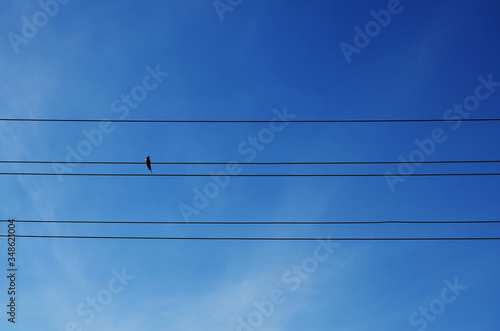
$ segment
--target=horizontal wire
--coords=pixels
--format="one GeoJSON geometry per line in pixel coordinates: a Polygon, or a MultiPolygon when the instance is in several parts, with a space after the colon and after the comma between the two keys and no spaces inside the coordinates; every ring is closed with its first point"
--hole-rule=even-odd
{"type": "MultiPolygon", "coordinates": [[[[196,221],[192,222],[176,221],[116,221],[94,220],[15,220],[16,223],[54,223],[77,224],[147,224],[170,225],[359,225],[382,224],[496,224],[500,223],[500,220],[476,220],[454,221],[415,221],[399,220],[377,221],[254,221],[196,221]]],[[[9,220],[0,220],[0,222],[9,222],[9,220]]]]}
{"type": "MultiPolygon", "coordinates": [[[[97,122],[128,123],[269,123],[269,120],[170,120],[120,119],[55,119],[15,118],[0,118],[0,121],[11,122],[97,122]]],[[[450,122],[450,120],[444,119],[362,119],[358,120],[354,119],[340,120],[330,120],[287,120],[282,122],[291,123],[401,123],[424,122],[450,122]]],[[[485,122],[500,121],[498,118],[490,118],[472,119],[461,119],[462,122],[485,122]]]]}
{"type": "MultiPolygon", "coordinates": [[[[500,176],[500,173],[425,173],[423,174],[400,175],[392,174],[227,174],[222,176],[229,177],[383,177],[387,176],[402,177],[428,177],[451,176],[500,176]]],[[[216,176],[218,175],[202,174],[142,174],[120,173],[50,173],[28,172],[1,172],[0,175],[7,176],[87,176],[110,177],[191,177],[207,177],[216,176]]]]}
{"type": "MultiPolygon", "coordinates": [[[[412,162],[390,161],[322,161],[300,162],[241,162],[232,161],[228,162],[151,162],[152,165],[222,165],[229,164],[252,165],[360,165],[383,164],[397,164],[406,163],[410,164],[412,162]]],[[[86,164],[119,165],[144,165],[146,162],[128,161],[83,161],[79,162],[75,161],[46,161],[0,160],[0,164],[51,164],[55,163],[64,164],[86,164]]],[[[446,160],[442,161],[427,161],[417,162],[420,164],[453,164],[476,163],[500,163],[500,160],[446,160]]]]}
{"type": "MultiPolygon", "coordinates": [[[[329,241],[498,241],[500,238],[484,237],[423,237],[403,238],[399,237],[375,238],[347,238],[343,237],[339,238],[333,238],[329,237],[323,238],[293,237],[155,237],[133,236],[84,236],[62,235],[15,235],[15,237],[20,238],[60,239],[104,239],[127,240],[186,240],[209,241],[314,241],[318,240],[329,241]]],[[[9,235],[2,234],[0,237],[9,237],[9,235]]]]}

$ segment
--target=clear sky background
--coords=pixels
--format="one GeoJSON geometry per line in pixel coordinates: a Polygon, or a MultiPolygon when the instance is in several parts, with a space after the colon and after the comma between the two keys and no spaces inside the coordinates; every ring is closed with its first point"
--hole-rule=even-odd
{"type": "MultiPolygon", "coordinates": [[[[76,1],[47,8],[54,17],[44,16],[37,1],[4,0],[0,20],[0,106],[2,118],[183,119],[243,119],[270,120],[285,109],[297,119],[389,119],[442,118],[452,106],[475,94],[481,77],[499,82],[500,2],[493,0],[402,1],[398,7],[387,1],[232,1],[231,10],[218,13],[211,0],[134,1],[130,0],[76,1]],[[389,23],[377,31],[347,59],[340,46],[342,42],[355,47],[356,26],[363,30],[374,17],[370,12],[388,9],[394,12],[389,23]],[[141,101],[127,106],[121,98],[134,91],[141,101]],[[148,68],[170,74],[148,80],[148,68]],[[144,78],[150,89],[144,99],[140,93],[144,78]],[[34,16],[39,25],[36,32],[29,28],[34,16]]],[[[17,321],[15,328],[6,321],[7,279],[0,281],[1,316],[0,329],[25,331],[84,330],[288,330],[500,330],[499,242],[333,242],[331,246],[317,242],[65,240],[19,238],[18,242],[17,321]],[[97,297],[94,307],[87,300],[97,297]]],[[[1,176],[0,214],[2,219],[148,221],[267,221],[498,220],[499,177],[410,177],[390,188],[386,178],[234,178],[201,208],[192,205],[196,193],[214,185],[213,178],[117,177],[29,177],[1,176]],[[197,212],[186,216],[180,211],[184,205],[197,212]]],[[[142,161],[150,154],[153,163],[163,161],[275,162],[282,161],[397,161],[419,149],[414,141],[430,139],[434,129],[447,136],[424,160],[499,160],[499,123],[453,123],[358,124],[289,124],[257,148],[250,146],[251,137],[268,134],[271,123],[238,124],[114,124],[107,133],[98,134],[99,123],[0,123],[0,159],[62,161],[77,154],[84,161],[142,161]],[[83,132],[94,132],[94,145],[83,132]]],[[[17,234],[112,236],[409,237],[499,237],[499,225],[216,226],[19,224],[17,234]]],[[[270,166],[240,165],[240,173],[398,173],[398,164],[373,166],[270,166]]],[[[63,169],[48,165],[2,165],[2,171],[149,173],[145,165],[78,166],[63,169]]],[[[483,98],[470,118],[500,118],[500,86],[478,88],[483,98]]],[[[423,165],[416,166],[414,172],[499,172],[498,165],[423,165]]],[[[153,166],[154,173],[222,172],[227,166],[153,166]]],[[[1,270],[7,269],[7,243],[1,239],[1,270]]],[[[0,234],[7,231],[7,223],[1,223],[0,234]]]]}

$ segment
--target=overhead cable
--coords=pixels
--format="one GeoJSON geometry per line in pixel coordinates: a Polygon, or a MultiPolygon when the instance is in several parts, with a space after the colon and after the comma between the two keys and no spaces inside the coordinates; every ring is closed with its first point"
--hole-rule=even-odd
{"type": "MultiPolygon", "coordinates": [[[[360,237],[354,238],[341,237],[337,238],[325,237],[320,238],[302,237],[159,237],[137,236],[86,236],[64,235],[16,235],[15,238],[27,238],[50,239],[81,239],[134,240],[164,240],[215,241],[314,241],[318,240],[329,241],[498,241],[500,238],[488,237],[384,237],[374,237],[364,238],[360,237]]],[[[0,235],[0,237],[8,237],[8,235],[0,235]]]]}

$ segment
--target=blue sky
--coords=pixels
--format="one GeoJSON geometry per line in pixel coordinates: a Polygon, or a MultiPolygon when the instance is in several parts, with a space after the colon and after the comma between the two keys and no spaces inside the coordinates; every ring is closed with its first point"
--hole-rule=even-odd
{"type": "MultiPolygon", "coordinates": [[[[499,118],[500,86],[484,86],[484,80],[500,82],[498,46],[500,4],[496,1],[450,0],[424,1],[219,1],[219,13],[211,1],[61,1],[46,8],[53,14],[44,16],[40,2],[7,0],[1,14],[1,44],[0,107],[3,118],[184,119],[253,119],[271,122],[250,124],[118,124],[103,129],[96,123],[1,123],[0,159],[62,161],[71,156],[86,161],[142,161],[149,154],[154,161],[245,161],[251,156],[252,162],[299,161],[390,161],[423,154],[426,160],[497,160],[499,132],[497,123],[416,123],[394,124],[275,124],[276,114],[286,112],[297,119],[347,119],[442,118],[453,113],[454,104],[474,101],[479,88],[481,97],[470,118],[499,118]],[[370,42],[346,59],[340,44],[356,45],[356,26],[363,31],[380,11],[393,10],[389,24],[371,33],[370,42]],[[437,129],[443,142],[434,142],[432,153],[422,154],[415,140],[427,143],[437,129]],[[267,142],[251,148],[251,139],[259,136],[267,142]],[[39,26],[36,31],[29,30],[35,16],[39,26]]],[[[18,239],[17,322],[13,328],[2,311],[0,329],[35,330],[427,330],[499,330],[498,242],[288,242],[130,241],[18,239]],[[97,297],[95,307],[88,302],[97,297]]],[[[26,177],[2,176],[1,218],[60,220],[187,221],[476,220],[495,220],[499,214],[498,193],[499,177],[409,177],[391,187],[385,178],[232,178],[223,189],[211,178],[180,178],[26,177]],[[209,187],[219,191],[196,207],[192,199],[209,187]],[[196,213],[182,213],[186,206],[196,213]]],[[[18,234],[117,236],[185,236],[354,237],[497,236],[500,231],[497,225],[251,226],[79,225],[18,223],[18,234]]],[[[240,166],[241,173],[398,173],[398,165],[317,167],[240,166]]],[[[148,173],[145,166],[77,166],[72,169],[49,165],[2,165],[3,171],[148,173]]],[[[497,165],[423,165],[416,166],[414,172],[498,172],[497,165]]],[[[224,171],[226,166],[153,166],[154,173],[224,171]]],[[[5,277],[0,283],[1,301],[7,302],[5,277]]],[[[1,239],[3,261],[7,261],[7,243],[1,239]]],[[[4,222],[0,234],[8,230],[4,222]]]]}

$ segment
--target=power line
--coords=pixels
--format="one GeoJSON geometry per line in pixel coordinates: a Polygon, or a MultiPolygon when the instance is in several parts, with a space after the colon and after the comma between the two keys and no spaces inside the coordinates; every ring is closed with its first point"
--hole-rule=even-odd
{"type": "MultiPolygon", "coordinates": [[[[390,237],[382,238],[378,237],[372,238],[333,238],[329,237],[323,238],[295,237],[156,237],[134,236],[85,236],[63,235],[17,235],[14,237],[21,238],[57,239],[89,239],[142,240],[163,240],[216,241],[314,241],[318,240],[329,241],[498,241],[500,238],[484,237],[420,237],[406,238],[390,237]]],[[[8,237],[8,235],[0,235],[0,237],[8,237]]]]}
{"type": "MultiPolygon", "coordinates": [[[[151,162],[152,165],[222,165],[229,164],[252,165],[359,165],[392,164],[410,163],[412,162],[390,161],[314,161],[292,162],[177,162],[171,161],[173,162],[151,162]]],[[[60,161],[43,161],[21,160],[0,160],[0,164],[51,164],[55,163],[66,164],[118,165],[144,165],[144,162],[130,161],[60,161]]],[[[424,161],[418,163],[420,164],[455,164],[478,163],[500,163],[500,160],[445,160],[441,161],[424,161]]]]}
{"type": "MultiPolygon", "coordinates": [[[[217,175],[203,174],[187,174],[183,173],[153,174],[112,173],[51,173],[29,172],[0,172],[0,175],[7,176],[84,176],[113,177],[192,177],[208,177],[215,176],[217,175]]],[[[388,174],[226,174],[227,177],[384,177],[388,174]]],[[[392,175],[390,176],[411,177],[421,177],[464,176],[500,176],[500,173],[425,173],[423,174],[399,175],[392,175]]]]}
{"type": "MultiPolygon", "coordinates": [[[[171,120],[121,119],[50,119],[20,118],[0,118],[0,121],[11,122],[99,122],[122,123],[269,123],[269,120],[171,120]]],[[[451,120],[441,119],[361,119],[331,120],[287,120],[286,123],[401,123],[424,122],[448,122],[451,120]]],[[[498,118],[493,118],[469,119],[461,119],[462,122],[489,122],[500,121],[498,118]]]]}
{"type": "MultiPolygon", "coordinates": [[[[175,225],[361,225],[396,224],[496,224],[500,223],[500,220],[475,220],[453,221],[419,221],[397,220],[375,221],[196,221],[192,222],[176,221],[118,221],[96,220],[15,220],[16,223],[52,223],[75,224],[122,224],[175,225]]],[[[0,220],[0,222],[7,222],[10,220],[0,220]]]]}

